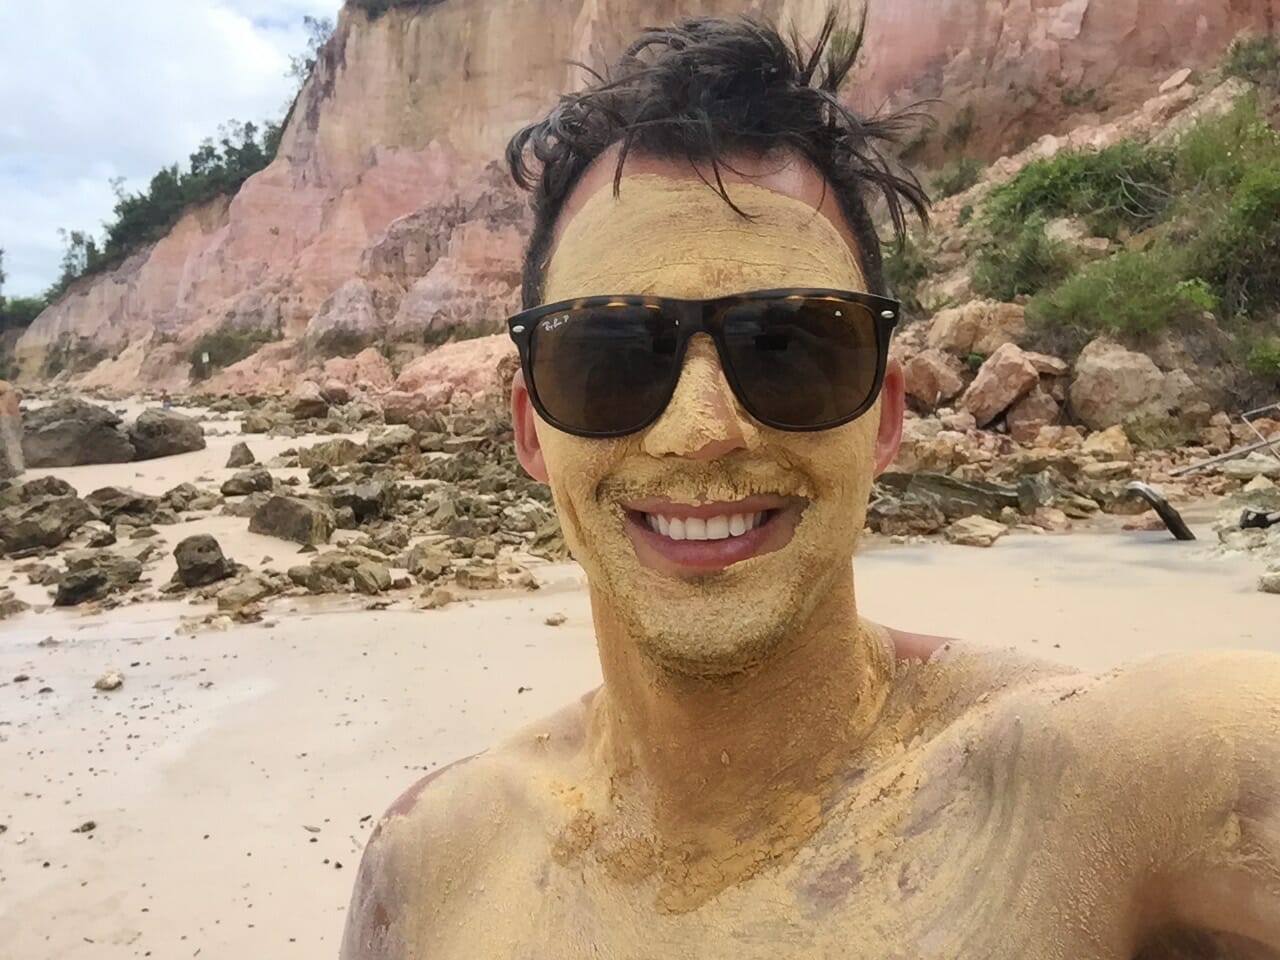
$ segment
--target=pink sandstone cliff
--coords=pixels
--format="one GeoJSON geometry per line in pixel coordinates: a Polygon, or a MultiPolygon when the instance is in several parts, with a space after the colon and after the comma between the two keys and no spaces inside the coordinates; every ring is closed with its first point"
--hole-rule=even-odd
{"type": "MultiPolygon", "coordinates": [[[[827,0],[445,0],[391,11],[372,21],[349,6],[293,109],[277,159],[233,196],[190,211],[165,238],[109,273],[83,279],[40,316],[15,347],[24,382],[38,379],[44,355],[55,344],[109,356],[81,379],[84,385],[120,392],[144,388],[180,390],[190,386],[189,353],[200,335],[228,325],[264,329],[281,338],[256,357],[215,377],[207,387],[231,390],[286,388],[303,369],[318,370],[327,355],[355,353],[373,339],[395,342],[392,358],[398,368],[458,327],[495,330],[518,299],[519,252],[527,229],[525,209],[495,163],[509,135],[581,78],[569,61],[600,62],[640,27],[691,14],[756,13],[804,27],[819,18],[827,0]]],[[[934,97],[939,138],[969,114],[968,150],[989,157],[1011,152],[1046,132],[1066,130],[1092,107],[1066,108],[1062,91],[1101,88],[1113,112],[1134,107],[1173,69],[1212,62],[1242,29],[1271,30],[1280,0],[881,0],[873,5],[866,62],[851,101],[868,111],[934,97]]]]}

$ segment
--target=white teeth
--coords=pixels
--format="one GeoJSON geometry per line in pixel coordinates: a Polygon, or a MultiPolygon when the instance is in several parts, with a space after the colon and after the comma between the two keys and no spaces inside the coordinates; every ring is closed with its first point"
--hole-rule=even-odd
{"type": "Polygon", "coordinates": [[[673,540],[720,540],[740,536],[764,523],[767,517],[767,511],[751,514],[720,515],[704,519],[667,517],[659,514],[645,514],[645,521],[649,528],[673,540]]]}

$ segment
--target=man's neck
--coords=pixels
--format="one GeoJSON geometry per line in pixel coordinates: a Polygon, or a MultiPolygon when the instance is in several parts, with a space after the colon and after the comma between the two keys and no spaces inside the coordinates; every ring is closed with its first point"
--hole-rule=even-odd
{"type": "MultiPolygon", "coordinates": [[[[696,882],[700,863],[711,871],[710,886],[722,887],[750,874],[756,864],[792,853],[819,825],[821,807],[842,767],[846,767],[874,724],[889,688],[894,658],[880,635],[859,622],[851,577],[834,586],[804,624],[765,663],[746,673],[711,679],[674,676],[643,656],[601,598],[593,596],[593,610],[605,682],[593,708],[592,738],[623,805],[656,834],[655,840],[666,852],[677,851],[681,870],[694,879],[685,893],[697,898],[708,884],[696,882]]],[[[680,910],[683,894],[675,893],[669,905],[680,910]]]]}

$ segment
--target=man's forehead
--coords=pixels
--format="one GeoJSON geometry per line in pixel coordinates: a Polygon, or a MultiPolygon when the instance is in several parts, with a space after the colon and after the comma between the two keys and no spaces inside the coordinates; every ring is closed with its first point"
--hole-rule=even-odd
{"type": "MultiPolygon", "coordinates": [[[[731,196],[733,183],[747,183],[804,203],[826,218],[840,234],[860,261],[858,245],[840,208],[834,191],[818,171],[804,158],[789,152],[765,156],[736,155],[721,163],[719,173],[731,196]]],[[[557,220],[550,251],[553,255],[566,228],[589,201],[602,191],[613,191],[619,148],[615,144],[600,155],[582,175],[567,199],[557,220]]],[[[715,184],[715,173],[710,164],[696,165],[684,159],[663,158],[633,153],[626,158],[623,171],[625,176],[655,176],[715,184]]]]}

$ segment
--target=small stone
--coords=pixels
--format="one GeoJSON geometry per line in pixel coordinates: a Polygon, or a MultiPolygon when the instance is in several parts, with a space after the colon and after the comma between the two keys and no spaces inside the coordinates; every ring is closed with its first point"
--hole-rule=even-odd
{"type": "Polygon", "coordinates": [[[1274,490],[1278,487],[1276,483],[1259,473],[1242,488],[1246,492],[1257,492],[1274,490]]]}
{"type": "Polygon", "coordinates": [[[1004,524],[976,515],[957,520],[947,527],[944,533],[948,541],[956,545],[990,547],[1008,531],[1004,524]]]}
{"type": "Polygon", "coordinates": [[[230,452],[226,467],[232,469],[238,469],[249,466],[257,462],[256,457],[245,442],[241,441],[235,444],[230,452]]]}
{"type": "Polygon", "coordinates": [[[456,596],[445,587],[432,587],[424,591],[416,605],[421,609],[430,610],[438,609],[456,601],[456,596]]]}
{"type": "Polygon", "coordinates": [[[544,622],[547,626],[556,627],[565,623],[567,618],[563,613],[557,612],[546,617],[544,622]]]}
{"type": "Polygon", "coordinates": [[[1272,594],[1280,594],[1280,570],[1264,573],[1259,580],[1259,591],[1272,594]]]}
{"type": "Polygon", "coordinates": [[[96,829],[97,825],[95,821],[89,819],[72,830],[73,833],[80,834],[86,834],[91,832],[96,829]]]}
{"type": "Polygon", "coordinates": [[[123,684],[123,676],[117,671],[108,671],[98,678],[94,684],[94,688],[100,691],[109,692],[120,688],[123,684]]]}

